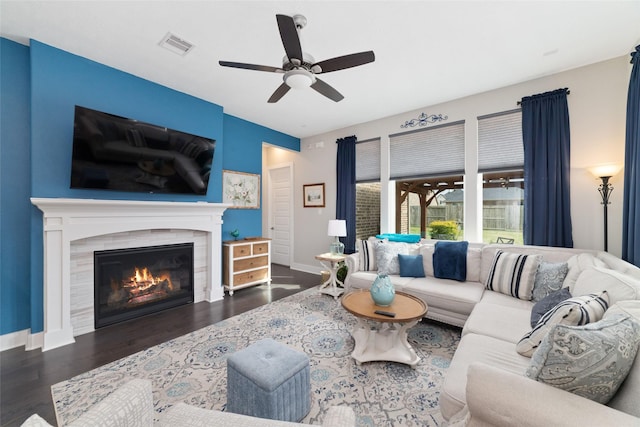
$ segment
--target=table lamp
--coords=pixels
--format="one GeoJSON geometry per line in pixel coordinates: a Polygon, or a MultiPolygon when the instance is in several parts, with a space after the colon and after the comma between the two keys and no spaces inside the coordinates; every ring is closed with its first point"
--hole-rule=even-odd
{"type": "Polygon", "coordinates": [[[339,241],[339,237],[344,237],[347,235],[346,228],[346,220],[330,220],[328,224],[328,235],[335,237],[335,240],[331,243],[330,248],[330,253],[333,255],[340,255],[344,253],[344,244],[339,241]]]}

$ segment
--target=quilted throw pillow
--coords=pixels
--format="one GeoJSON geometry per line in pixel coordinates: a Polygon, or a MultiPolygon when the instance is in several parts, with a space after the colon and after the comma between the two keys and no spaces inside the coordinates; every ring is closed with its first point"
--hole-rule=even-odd
{"type": "Polygon", "coordinates": [[[578,326],[556,325],[549,333],[533,356],[529,367],[526,372],[527,377],[573,393],[605,405],[612,398],[629,373],[640,344],[640,323],[629,315],[616,315],[588,325],[578,326]]]}
{"type": "Polygon", "coordinates": [[[541,260],[541,255],[526,255],[515,253],[511,253],[498,250],[495,255],[492,266],[490,270],[485,284],[487,289],[495,291],[521,299],[526,300],[531,300],[535,275],[541,260]]]}
{"type": "Polygon", "coordinates": [[[517,352],[522,355],[527,357],[531,357],[545,337],[555,325],[564,325],[577,326],[599,321],[608,307],[608,298],[606,290],[599,294],[591,294],[583,296],[570,298],[560,303],[542,316],[534,328],[529,332],[517,343],[516,348],[517,352]]]}
{"type": "Polygon", "coordinates": [[[543,299],[551,293],[561,289],[564,281],[569,269],[567,263],[552,263],[541,261],[535,276],[532,294],[532,300],[537,302],[543,299]]]}
{"type": "Polygon", "coordinates": [[[397,275],[401,274],[399,265],[398,254],[409,254],[409,248],[406,243],[390,242],[377,242],[375,248],[376,261],[378,269],[378,274],[397,275]]]}
{"type": "Polygon", "coordinates": [[[356,243],[356,249],[359,255],[359,266],[361,271],[376,271],[377,269],[376,259],[375,252],[375,241],[366,240],[362,240],[358,239],[356,243]]]}

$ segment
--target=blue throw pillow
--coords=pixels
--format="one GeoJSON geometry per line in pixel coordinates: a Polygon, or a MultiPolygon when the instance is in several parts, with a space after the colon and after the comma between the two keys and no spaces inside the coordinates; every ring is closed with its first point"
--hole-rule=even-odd
{"type": "Polygon", "coordinates": [[[466,261],[468,245],[468,241],[438,241],[435,245],[433,259],[434,277],[459,281],[466,281],[466,261]]]}
{"type": "Polygon", "coordinates": [[[530,321],[532,329],[536,326],[541,317],[560,303],[572,297],[570,293],[569,288],[563,288],[551,293],[547,296],[536,303],[535,304],[532,309],[530,321]]]}
{"type": "Polygon", "coordinates": [[[400,270],[400,277],[425,277],[424,269],[423,264],[423,259],[422,255],[410,255],[398,254],[398,258],[400,270]]]}

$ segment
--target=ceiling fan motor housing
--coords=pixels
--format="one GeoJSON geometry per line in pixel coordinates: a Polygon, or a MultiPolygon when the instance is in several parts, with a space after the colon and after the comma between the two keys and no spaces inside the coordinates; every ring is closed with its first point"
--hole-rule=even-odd
{"type": "Polygon", "coordinates": [[[300,39],[300,30],[306,26],[307,22],[306,18],[301,15],[290,16],[277,14],[276,18],[281,38],[286,54],[282,61],[282,68],[260,65],[226,61],[218,61],[221,66],[268,72],[283,73],[283,83],[276,89],[268,100],[269,103],[274,103],[281,99],[291,88],[302,88],[311,87],[320,94],[336,102],[340,101],[345,97],[324,81],[316,77],[316,74],[326,73],[363,65],[375,61],[374,51],[361,52],[332,58],[316,63],[314,58],[302,50],[300,39]]]}
{"type": "Polygon", "coordinates": [[[316,82],[316,77],[309,71],[305,69],[295,69],[289,71],[284,74],[283,79],[286,84],[290,87],[294,89],[300,89],[305,88],[310,86],[316,82]]]}

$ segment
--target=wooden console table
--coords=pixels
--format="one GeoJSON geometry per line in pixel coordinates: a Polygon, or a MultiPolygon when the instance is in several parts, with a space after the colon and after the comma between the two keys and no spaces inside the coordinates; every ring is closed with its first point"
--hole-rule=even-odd
{"type": "Polygon", "coordinates": [[[233,295],[234,290],[263,283],[267,283],[270,287],[271,277],[270,239],[266,238],[247,238],[241,240],[227,241],[223,242],[223,280],[224,288],[229,291],[229,295],[233,295]]]}

